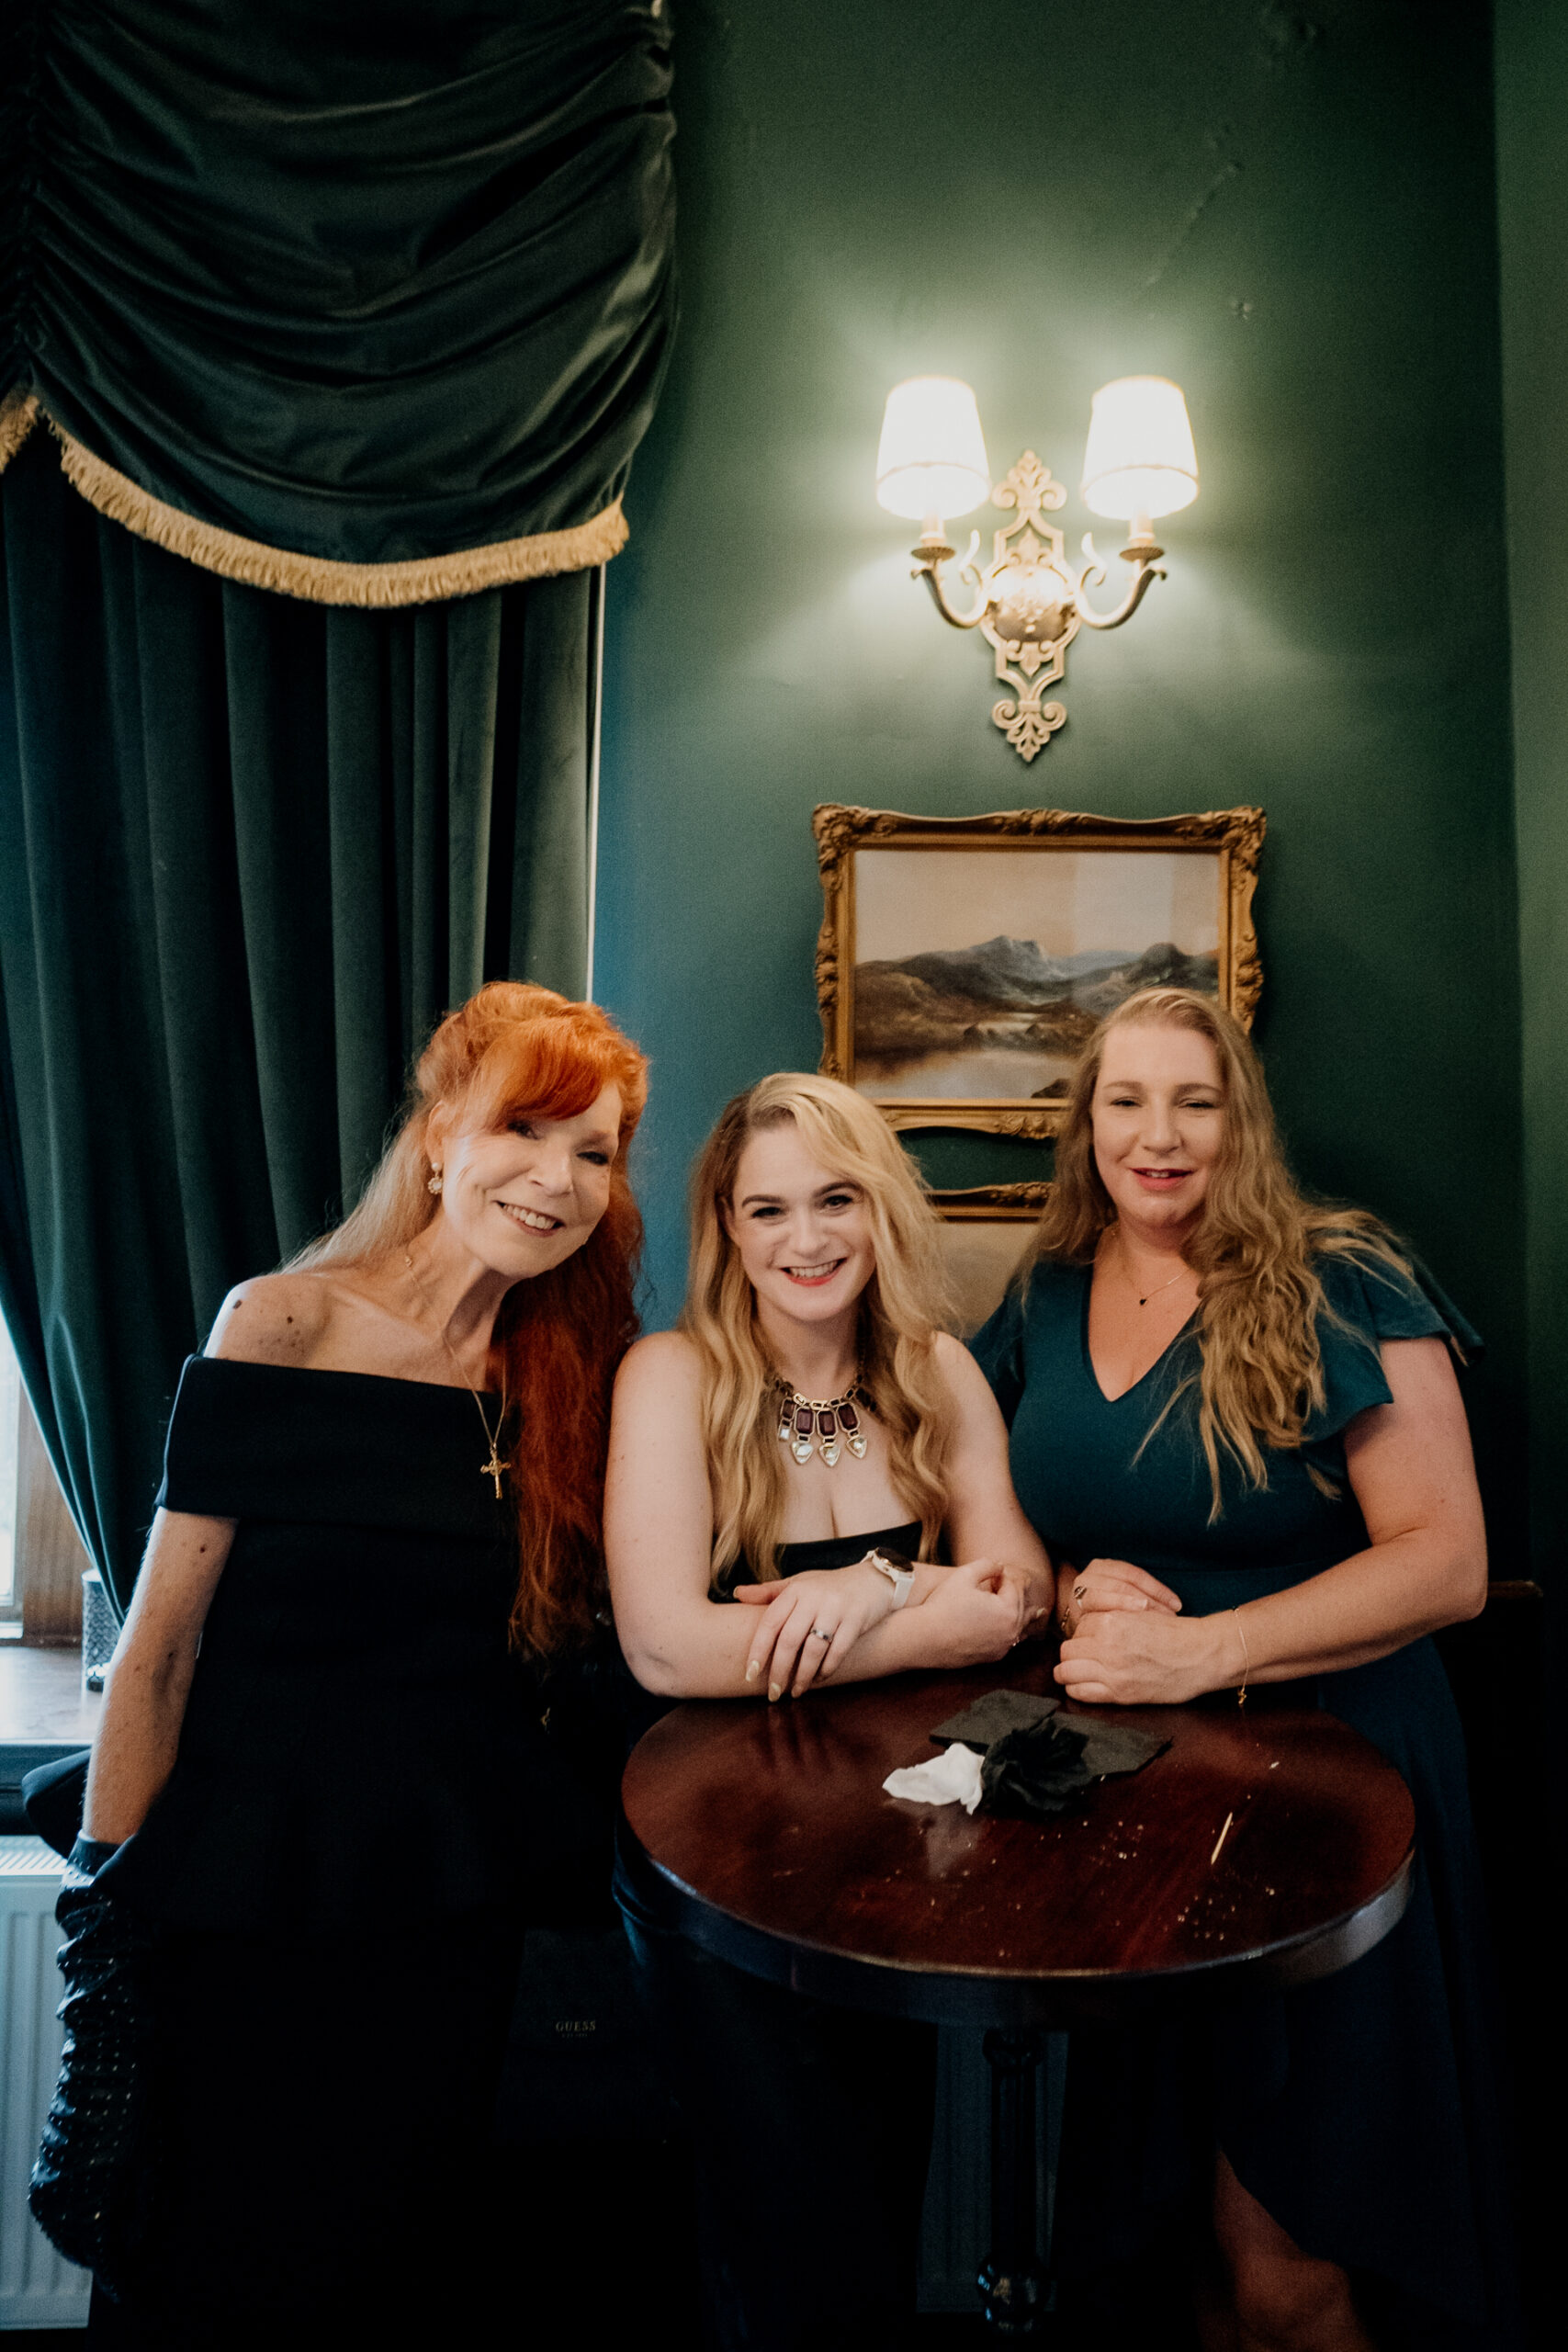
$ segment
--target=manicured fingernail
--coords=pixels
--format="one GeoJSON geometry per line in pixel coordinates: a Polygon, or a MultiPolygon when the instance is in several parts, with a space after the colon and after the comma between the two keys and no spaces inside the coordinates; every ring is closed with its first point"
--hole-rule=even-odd
{"type": "Polygon", "coordinates": [[[753,1682],[761,1676],[762,1669],[761,1660],[753,1658],[748,1662],[745,1673],[745,1679],[748,1683],[753,1682]]]}
{"type": "Polygon", "coordinates": [[[783,1685],[773,1682],[769,1685],[769,1696],[770,1702],[776,1702],[783,1696],[783,1685]]]}

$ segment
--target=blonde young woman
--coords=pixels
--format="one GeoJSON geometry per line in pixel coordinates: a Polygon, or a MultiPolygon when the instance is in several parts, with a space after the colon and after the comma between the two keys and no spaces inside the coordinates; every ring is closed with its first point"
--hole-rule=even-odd
{"type": "MultiPolygon", "coordinates": [[[[617,1632],[631,1669],[652,1693],[807,1702],[818,1685],[1000,1658],[1051,1603],[1046,1555],[1012,1498],[1001,1416],[972,1356],[942,1330],[936,1221],[904,1152],[877,1113],[852,1090],[819,1077],[785,1072],[764,1079],[728,1106],[694,1170],[691,1283],[679,1330],[637,1342],[616,1379],[605,1510],[606,1546],[617,1632]]],[[[627,1924],[671,2028],[696,2144],[712,2318],[721,2346],[892,2345],[912,2312],[916,2237],[931,2120],[932,2043],[927,2030],[838,2012],[746,1977],[653,1930],[626,1892],[627,1924]]]]}
{"type": "MultiPolygon", "coordinates": [[[[1244,1032],[1213,1000],[1166,989],[1135,995],[1095,1035],[1073,1080],[1051,1196],[1026,1273],[974,1344],[1010,1424],[1011,1466],[1022,1504],[1058,1564],[1063,1645],[1057,1680],[1087,1703],[1179,1702],[1230,1690],[1322,1705],[1363,1731],[1400,1767],[1417,1803],[1417,1879],[1407,1915],[1385,1942],[1337,1978],[1218,2017],[1190,2035],[1081,2036],[1074,2041],[1057,2216],[1058,2269],[1092,2301],[1145,2277],[1167,2293],[1198,2216],[1213,2266],[1201,2294],[1206,2343],[1255,2352],[1363,2352],[1374,2346],[1495,2346],[1516,2341],[1491,2057],[1477,1963],[1481,1903],[1459,1725],[1430,1634],[1483,1605],[1485,1539],[1455,1366],[1476,1340],[1373,1216],[1307,1203],[1285,1170],[1258,1059],[1244,1032]]],[[[1134,2335],[1155,2316],[1124,2312],[1134,2335]]]]}

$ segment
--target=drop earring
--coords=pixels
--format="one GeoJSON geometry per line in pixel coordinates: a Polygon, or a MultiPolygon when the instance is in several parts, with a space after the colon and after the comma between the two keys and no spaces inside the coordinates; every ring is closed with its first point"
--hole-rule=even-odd
{"type": "Polygon", "coordinates": [[[441,1170],[434,1167],[427,1183],[427,1190],[433,1194],[441,1194],[444,1189],[444,1182],[441,1170]]]}

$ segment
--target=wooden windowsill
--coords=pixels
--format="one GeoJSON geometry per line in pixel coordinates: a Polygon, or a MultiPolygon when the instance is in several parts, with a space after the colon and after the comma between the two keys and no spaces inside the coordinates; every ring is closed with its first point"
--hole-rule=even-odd
{"type": "Polygon", "coordinates": [[[102,1693],[82,1693],[80,1648],[34,1647],[9,1641],[0,1645],[0,1745],[82,1747],[90,1743],[96,1732],[102,1705],[102,1693]]]}

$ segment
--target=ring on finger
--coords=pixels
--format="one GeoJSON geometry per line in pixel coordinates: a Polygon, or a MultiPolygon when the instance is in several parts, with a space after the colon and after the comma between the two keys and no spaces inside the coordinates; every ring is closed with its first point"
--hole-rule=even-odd
{"type": "Polygon", "coordinates": [[[826,1642],[830,1642],[833,1636],[829,1630],[819,1627],[813,1627],[811,1631],[811,1638],[826,1642]]]}

